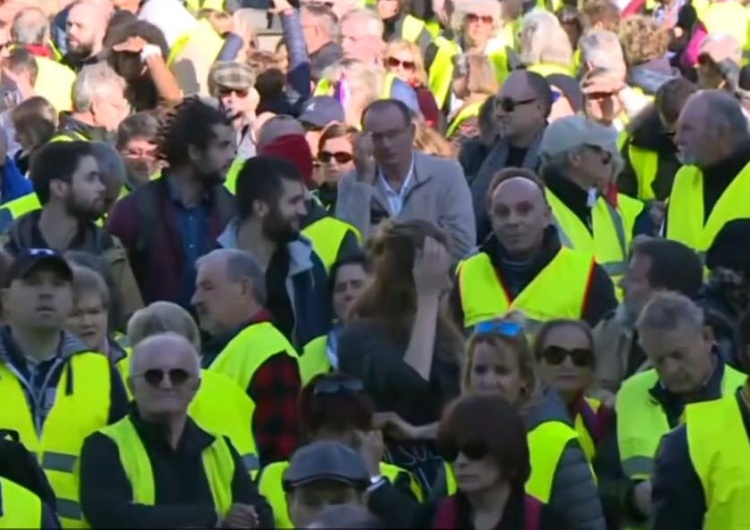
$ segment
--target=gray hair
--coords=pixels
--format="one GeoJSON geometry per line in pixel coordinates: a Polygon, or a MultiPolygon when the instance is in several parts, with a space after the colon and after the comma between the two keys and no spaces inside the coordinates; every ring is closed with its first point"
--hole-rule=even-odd
{"type": "Polygon", "coordinates": [[[261,305],[265,305],[267,298],[265,283],[265,272],[250,252],[238,249],[222,248],[213,251],[203,256],[196,261],[196,271],[208,261],[221,260],[225,263],[225,273],[227,278],[232,282],[239,282],[248,278],[252,283],[253,289],[253,294],[257,302],[261,305]]]}
{"type": "Polygon", "coordinates": [[[45,44],[48,39],[49,31],[49,20],[42,10],[31,7],[23,9],[16,14],[11,27],[11,37],[14,42],[21,45],[38,45],[45,44]]]}
{"type": "Polygon", "coordinates": [[[97,162],[102,180],[106,185],[108,182],[117,183],[121,186],[125,185],[127,181],[127,170],[124,162],[120,154],[111,146],[103,142],[91,142],[90,144],[93,155],[97,162]]]}
{"type": "Polygon", "coordinates": [[[565,31],[561,26],[556,16],[546,10],[534,9],[525,15],[522,21],[520,58],[524,64],[529,65],[541,63],[549,63],[568,67],[572,64],[573,54],[569,39],[565,31]]]}
{"type": "Polygon", "coordinates": [[[339,29],[347,21],[357,19],[362,19],[362,24],[358,26],[362,35],[366,36],[382,38],[384,31],[384,25],[382,21],[374,11],[367,9],[355,9],[349,11],[342,16],[339,22],[339,29]]]}
{"type": "Polygon", "coordinates": [[[621,70],[624,72],[626,67],[624,55],[618,35],[610,31],[597,29],[593,29],[584,33],[579,40],[579,48],[581,51],[581,59],[582,63],[590,63],[595,68],[602,68],[610,70],[621,70]]]}
{"type": "Polygon", "coordinates": [[[125,86],[125,81],[106,62],[100,62],[95,64],[86,66],[77,74],[72,90],[73,107],[76,112],[86,112],[91,110],[92,103],[96,96],[104,93],[115,85],[124,90],[125,86]]]}
{"type": "Polygon", "coordinates": [[[136,311],[129,320],[127,326],[127,338],[130,345],[135,346],[149,337],[167,333],[173,333],[182,336],[192,344],[197,351],[201,350],[200,330],[191,315],[182,307],[171,302],[158,301],[152,303],[146,307],[136,311]]]}
{"type": "Polygon", "coordinates": [[[690,97],[705,97],[710,108],[709,117],[709,126],[714,127],[725,126],[733,135],[739,141],[746,139],[750,136],[750,125],[739,101],[728,93],[722,90],[714,90],[710,91],[701,91],[690,97]]]}
{"type": "Polygon", "coordinates": [[[139,375],[139,367],[140,359],[146,354],[145,352],[154,343],[164,342],[168,340],[180,344],[185,347],[185,351],[191,352],[190,360],[194,365],[194,373],[200,378],[200,354],[195,345],[182,335],[174,332],[168,331],[149,336],[133,346],[133,351],[129,368],[129,376],[134,376],[139,375]]]}
{"type": "Polygon", "coordinates": [[[339,33],[339,22],[338,18],[332,10],[326,6],[315,3],[309,4],[310,3],[301,5],[301,10],[306,12],[314,18],[318,26],[328,35],[332,38],[336,38],[339,33]]]}
{"type": "Polygon", "coordinates": [[[671,331],[684,326],[701,333],[704,325],[704,315],[702,309],[686,296],[675,292],[661,292],[654,295],[641,312],[636,324],[639,333],[644,329],[653,329],[667,331],[671,331]]]}

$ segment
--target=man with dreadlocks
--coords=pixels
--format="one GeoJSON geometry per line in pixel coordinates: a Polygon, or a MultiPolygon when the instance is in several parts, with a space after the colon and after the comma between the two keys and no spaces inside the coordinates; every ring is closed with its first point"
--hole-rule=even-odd
{"type": "Polygon", "coordinates": [[[118,237],[128,250],[135,275],[145,302],[164,300],[174,302],[190,310],[190,301],[195,285],[195,260],[217,247],[216,239],[234,213],[234,201],[224,186],[224,177],[236,153],[236,139],[230,120],[222,110],[195,98],[185,100],[164,116],[156,141],[159,155],[168,166],[159,178],[148,183],[117,203],[109,218],[107,230],[118,237]]]}

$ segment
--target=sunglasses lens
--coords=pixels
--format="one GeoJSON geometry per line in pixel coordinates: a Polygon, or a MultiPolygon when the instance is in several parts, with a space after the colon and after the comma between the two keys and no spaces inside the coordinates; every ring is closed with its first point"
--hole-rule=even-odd
{"type": "Polygon", "coordinates": [[[389,57],[387,60],[387,65],[390,67],[395,67],[393,68],[400,66],[401,62],[397,59],[392,57],[389,57]]]}
{"type": "Polygon", "coordinates": [[[329,152],[321,151],[318,156],[319,161],[323,163],[330,163],[331,159],[333,158],[333,154],[329,152]]]}
{"type": "Polygon", "coordinates": [[[593,358],[593,353],[590,349],[579,348],[579,349],[570,350],[569,354],[574,365],[578,367],[585,367],[590,366],[593,358]]]}
{"type": "Polygon", "coordinates": [[[190,373],[183,369],[173,369],[169,371],[169,376],[172,383],[177,386],[184,384],[190,377],[190,373]]]}
{"type": "Polygon", "coordinates": [[[348,153],[340,152],[334,154],[334,158],[338,164],[345,164],[350,162],[353,160],[353,156],[348,153]]]}
{"type": "Polygon", "coordinates": [[[462,447],[460,452],[464,454],[469,460],[480,460],[486,456],[488,452],[487,448],[484,444],[476,443],[467,443],[462,447]]]}
{"type": "Polygon", "coordinates": [[[549,364],[553,365],[557,365],[561,364],[564,360],[568,353],[565,349],[555,346],[550,346],[544,350],[542,356],[545,361],[549,364]]]}
{"type": "Polygon", "coordinates": [[[155,387],[161,384],[164,376],[164,372],[160,370],[156,369],[149,369],[144,372],[143,376],[145,381],[150,385],[155,387]]]}

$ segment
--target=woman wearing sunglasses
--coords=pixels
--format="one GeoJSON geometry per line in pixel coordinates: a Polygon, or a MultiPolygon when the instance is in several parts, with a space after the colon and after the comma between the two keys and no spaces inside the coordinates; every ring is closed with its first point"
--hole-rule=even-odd
{"type": "Polygon", "coordinates": [[[479,116],[481,108],[487,99],[496,95],[498,88],[494,70],[488,58],[478,54],[471,54],[467,55],[459,55],[454,58],[454,66],[453,93],[462,103],[451,116],[446,134],[447,140],[457,143],[462,140],[479,136],[479,116]]]}
{"type": "MultiPolygon", "coordinates": [[[[399,467],[382,462],[383,445],[380,433],[374,430],[374,406],[363,390],[363,383],[356,378],[338,373],[315,376],[301,391],[299,402],[299,416],[303,434],[307,443],[318,441],[336,441],[353,448],[362,455],[370,470],[372,484],[368,490],[367,507],[389,527],[402,529],[409,523],[422,497],[422,492],[417,482],[411,474],[399,467]]],[[[293,521],[310,520],[327,507],[337,503],[340,491],[334,486],[312,492],[302,492],[302,497],[286,495],[281,483],[289,462],[276,462],[264,467],[259,477],[259,490],[266,498],[273,508],[277,528],[294,528],[293,521]]]]}
{"type": "Polygon", "coordinates": [[[354,169],[353,145],[357,130],[353,127],[340,123],[332,123],[323,129],[319,140],[317,157],[318,169],[315,173],[318,187],[315,191],[317,197],[326,209],[333,212],[336,204],[338,183],[344,174],[354,169]]]}
{"type": "Polygon", "coordinates": [[[385,65],[388,71],[401,79],[412,87],[416,93],[421,113],[426,123],[431,127],[436,128],[440,125],[441,115],[438,105],[432,92],[427,86],[427,73],[419,46],[405,40],[395,40],[388,43],[385,53],[385,65]]]}
{"type": "Polygon", "coordinates": [[[586,396],[594,381],[595,359],[593,349],[593,337],[590,327],[584,321],[561,319],[547,322],[538,330],[534,344],[534,356],[538,364],[540,377],[543,383],[556,390],[565,403],[579,435],[579,440],[589,462],[593,460],[596,448],[600,442],[612,417],[612,410],[594,398],[586,396]]]}
{"type": "MultiPolygon", "coordinates": [[[[555,391],[542,385],[537,378],[535,363],[521,323],[516,316],[504,320],[483,322],[477,325],[469,342],[463,377],[463,393],[468,394],[489,394],[502,396],[522,414],[526,425],[532,471],[525,484],[526,492],[544,504],[564,523],[560,527],[573,530],[605,530],[606,526],[593,475],[580,444],[578,435],[572,426],[564,403],[555,391]]],[[[435,487],[452,495],[457,489],[455,474],[446,476],[446,485],[439,484],[435,487]]]]}
{"type": "Polygon", "coordinates": [[[525,485],[531,473],[529,446],[523,419],[514,406],[497,394],[462,396],[448,406],[441,419],[438,429],[438,446],[454,470],[457,487],[456,492],[435,502],[424,503],[416,515],[412,528],[427,528],[477,530],[493,529],[510,530],[556,530],[562,527],[550,509],[526,493],[525,485]]]}

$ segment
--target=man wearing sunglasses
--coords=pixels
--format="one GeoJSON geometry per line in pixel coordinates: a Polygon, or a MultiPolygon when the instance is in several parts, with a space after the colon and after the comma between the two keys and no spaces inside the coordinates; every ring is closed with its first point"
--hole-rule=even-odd
{"type": "Polygon", "coordinates": [[[68,264],[57,252],[44,248],[21,250],[10,269],[2,292],[3,312],[7,325],[0,330],[0,401],[6,405],[0,408],[0,428],[18,431],[22,444],[37,456],[57,497],[56,512],[65,527],[79,527],[83,522],[76,471],[80,450],[87,435],[121,418],[127,413],[127,397],[120,377],[102,353],[89,351],[79,340],[62,330],[72,308],[72,272],[68,264]]]}
{"type": "Polygon", "coordinates": [[[223,109],[227,111],[232,118],[232,123],[237,133],[238,142],[237,157],[241,159],[246,159],[255,155],[255,140],[253,136],[252,123],[259,100],[259,96],[255,86],[255,76],[248,65],[238,62],[227,61],[215,63],[211,70],[209,87],[212,95],[218,99],[223,109]]]}

